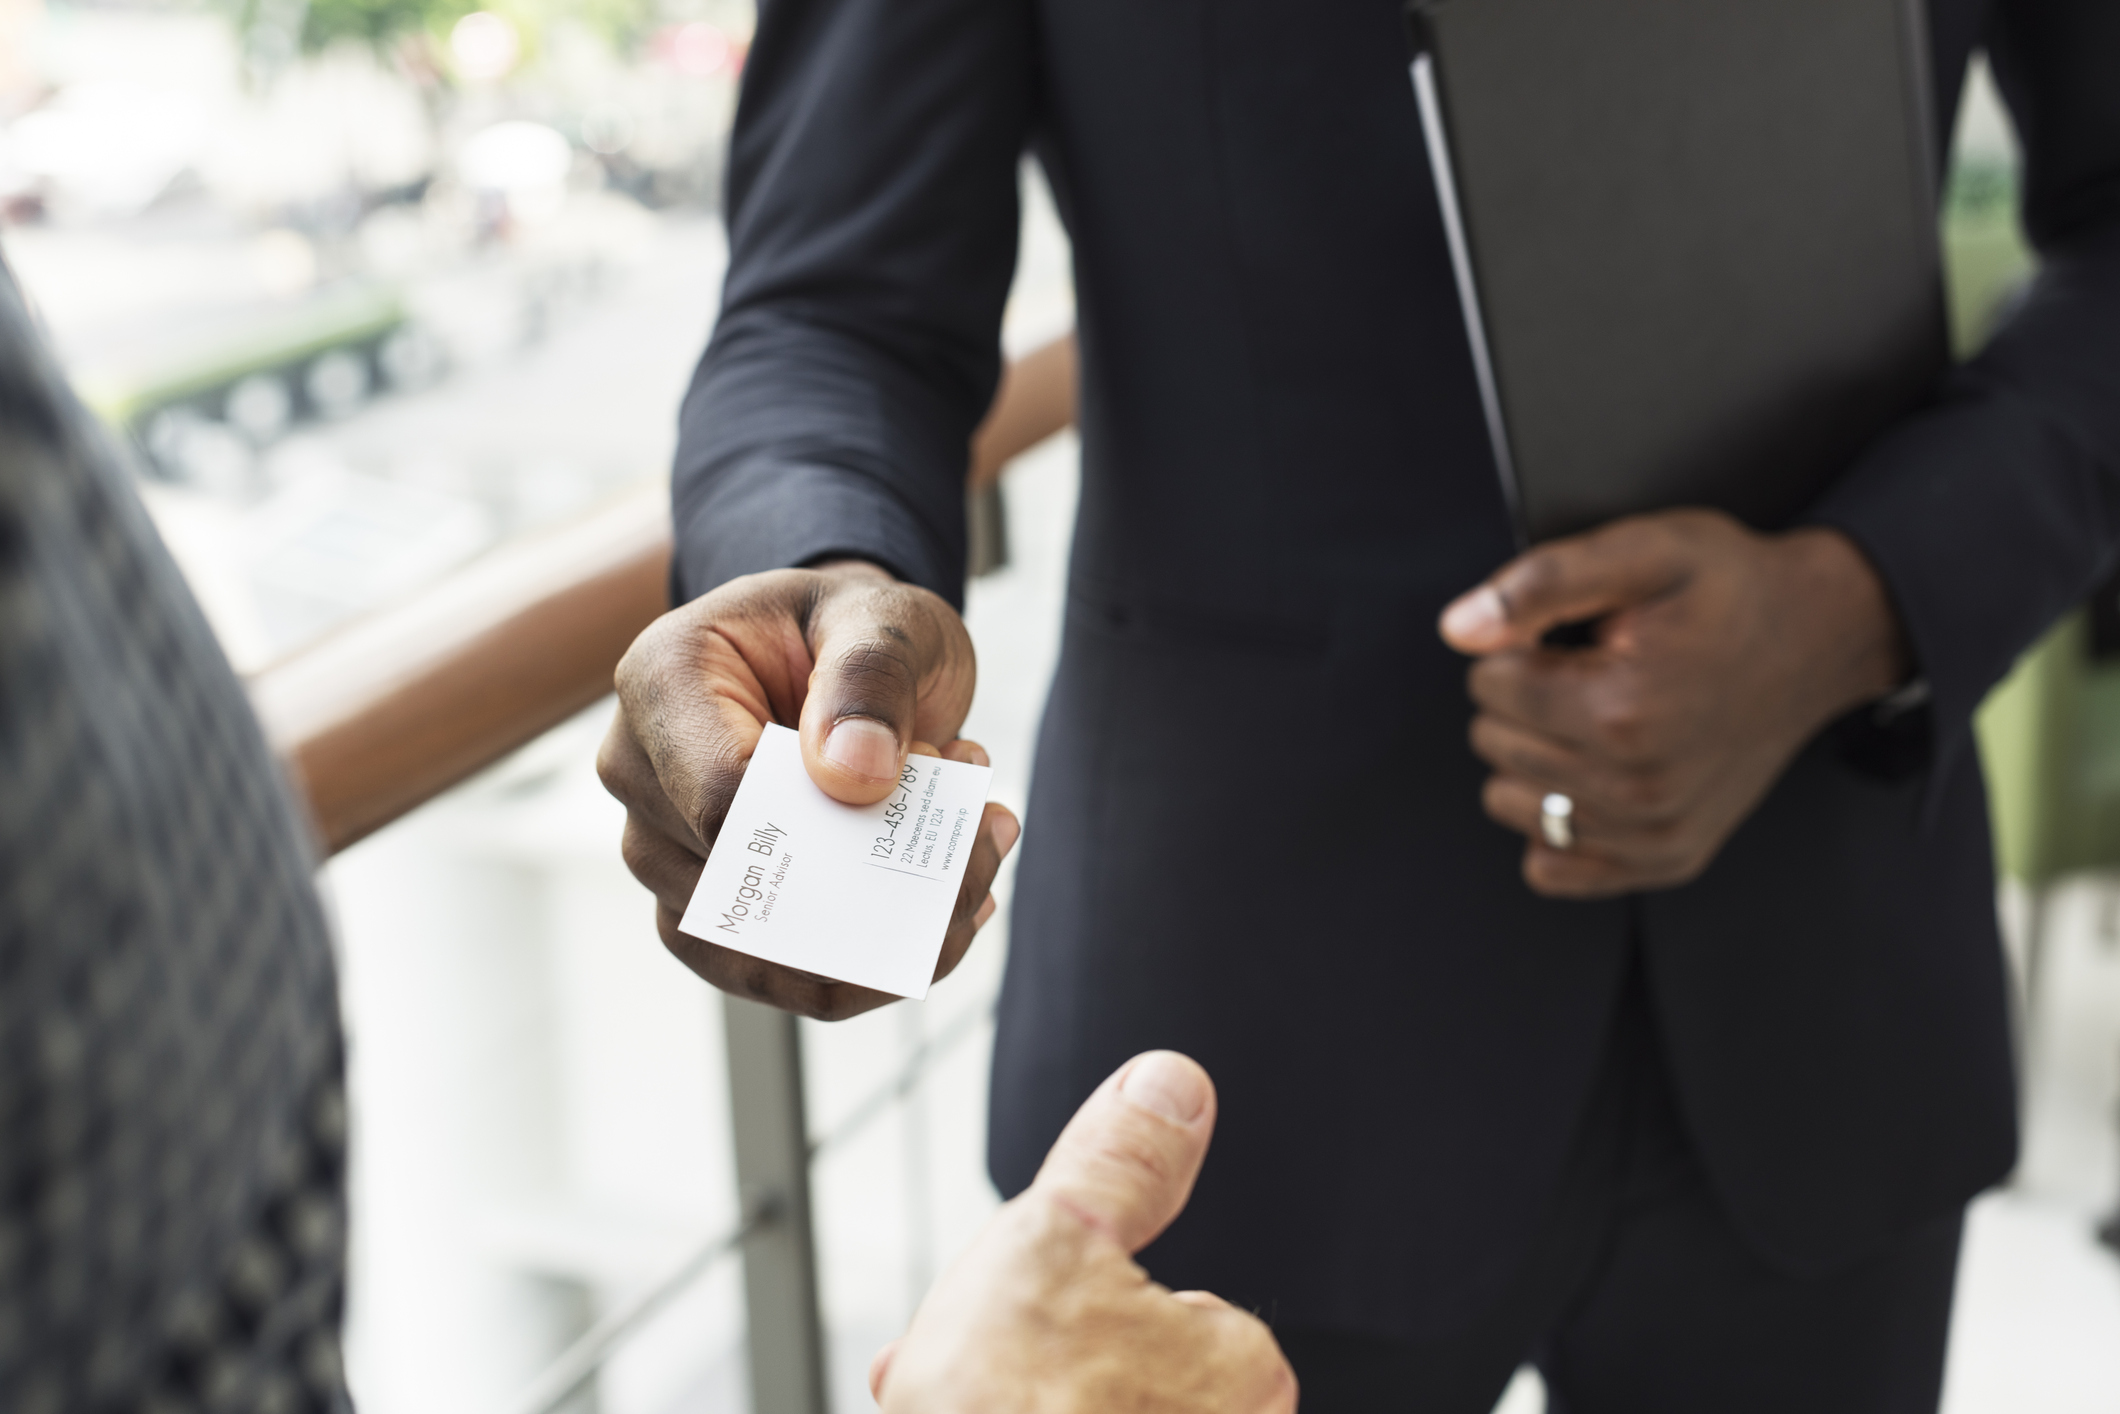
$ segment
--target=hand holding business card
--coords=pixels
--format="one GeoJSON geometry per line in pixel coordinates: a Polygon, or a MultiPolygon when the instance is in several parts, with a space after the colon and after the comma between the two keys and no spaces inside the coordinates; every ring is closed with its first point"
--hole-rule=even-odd
{"type": "MultiPolygon", "coordinates": [[[[984,750],[960,736],[977,681],[974,647],[958,613],[933,591],[898,582],[875,565],[850,561],[743,576],[671,610],[638,638],[614,674],[619,706],[598,758],[599,778],[627,810],[622,849],[627,868],[654,895],[656,931],[672,954],[701,978],[726,992],[805,1016],[839,1020],[890,1002],[894,994],[752,956],[719,942],[733,937],[707,926],[705,939],[683,931],[703,871],[770,723],[800,728],[801,760],[811,781],[834,800],[865,806],[897,797],[909,747],[921,759],[935,748],[949,761],[986,763],[984,750]]],[[[947,920],[938,970],[945,974],[960,961],[996,905],[989,886],[1020,833],[1016,818],[1002,804],[989,801],[980,814],[947,920]]]]}
{"type": "Polygon", "coordinates": [[[679,927],[685,934],[774,963],[904,997],[924,998],[934,973],[974,845],[991,780],[992,768],[930,756],[908,756],[893,794],[872,806],[847,805],[817,788],[804,766],[798,732],[769,723],[761,736],[679,927]]]}

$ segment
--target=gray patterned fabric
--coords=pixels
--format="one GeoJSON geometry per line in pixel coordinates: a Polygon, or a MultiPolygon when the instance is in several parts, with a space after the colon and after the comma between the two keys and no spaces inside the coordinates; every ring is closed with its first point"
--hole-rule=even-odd
{"type": "Polygon", "coordinates": [[[338,1351],[344,1244],[342,1055],[331,956],[302,829],[238,684],[103,438],[44,358],[16,287],[0,266],[0,1410],[17,1413],[339,1410],[347,1406],[338,1351]]]}

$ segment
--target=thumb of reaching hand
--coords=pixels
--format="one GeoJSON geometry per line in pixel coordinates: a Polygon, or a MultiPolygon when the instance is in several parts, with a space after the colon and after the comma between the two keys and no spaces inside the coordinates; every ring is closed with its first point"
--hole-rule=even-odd
{"type": "Polygon", "coordinates": [[[1062,1132],[1032,1185],[1110,1234],[1128,1252],[1138,1251],[1167,1227],[1185,1205],[1204,1160],[1216,1118],[1216,1092],[1205,1070],[1190,1058],[1171,1051],[1152,1051],[1136,1057],[1101,1085],[1062,1132]]]}

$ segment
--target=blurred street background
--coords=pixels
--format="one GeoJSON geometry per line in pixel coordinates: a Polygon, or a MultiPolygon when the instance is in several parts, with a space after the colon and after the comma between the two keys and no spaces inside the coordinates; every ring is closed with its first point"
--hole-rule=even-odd
{"type": "MultiPolygon", "coordinates": [[[[677,406],[713,322],[726,252],[718,209],[724,148],[753,18],[740,0],[206,0],[182,4],[0,0],[0,242],[78,385],[133,453],[150,506],[240,670],[255,670],[518,536],[571,519],[668,472],[677,406]]],[[[367,1414],[497,1412],[568,1340],[728,1226],[736,1212],[718,1006],[655,940],[649,902],[618,861],[619,814],[590,767],[610,709],[602,705],[330,864],[324,876],[340,925],[356,1122],[350,1379],[367,1414]]],[[[2030,1051],[2027,1158],[2016,1184],[1977,1207],[1963,1275],[1946,1408],[1953,1414],[2120,1410],[2120,1265],[2090,1234],[2120,1192],[2120,962],[2113,877],[2081,873],[2047,896],[2047,952],[2030,1051]]],[[[986,1023],[1007,943],[1005,906],[958,974],[923,1002],[804,1032],[812,1131],[827,1134],[903,1060],[937,1037],[952,1040],[917,1091],[823,1160],[815,1177],[834,1408],[866,1409],[865,1365],[996,1202],[984,1175],[986,1023]]],[[[1009,563],[972,586],[968,617],[980,655],[980,695],[968,729],[996,760],[996,797],[1020,811],[1058,630],[1075,493],[1075,443],[1063,435],[1006,474],[1009,563]]],[[[635,1414],[747,1408],[737,1267],[723,1264],[629,1343],[574,1407],[635,1414]]],[[[1979,85],[1961,126],[1948,229],[1959,334],[1971,340],[2026,267],[2013,219],[2014,147],[1991,92],[1979,85]]],[[[1068,245],[1036,173],[1027,167],[1024,247],[1004,341],[1019,352],[1073,324],[1068,245]]],[[[2030,895],[2012,887],[2000,901],[2015,938],[2027,933],[2030,895]]],[[[1510,1414],[1543,1407],[1529,1375],[1503,1401],[1510,1414]]]]}
{"type": "Polygon", "coordinates": [[[482,11],[452,0],[235,0],[216,6],[53,6],[4,0],[0,198],[8,253],[84,395],[137,446],[152,494],[240,667],[255,667],[351,615],[402,594],[504,536],[576,513],[624,484],[665,473],[677,395],[710,324],[723,254],[714,213],[723,147],[750,26],[748,5],[721,0],[593,0],[482,11]]]}

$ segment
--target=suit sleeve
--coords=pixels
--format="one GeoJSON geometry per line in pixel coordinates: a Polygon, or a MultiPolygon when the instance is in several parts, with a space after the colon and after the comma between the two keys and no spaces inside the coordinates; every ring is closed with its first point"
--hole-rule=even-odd
{"type": "Polygon", "coordinates": [[[1954,372],[1932,404],[1881,440],[1822,501],[1813,518],[1846,531],[1876,564],[1896,602],[1931,690],[1932,766],[1942,767],[1969,740],[1972,711],[2026,647],[2093,588],[2120,549],[2120,76],[2120,5],[2108,0],[2003,0],[1994,11],[1985,45],[2024,146],[2023,224],[2040,257],[2040,271],[2016,311],[1977,356],[1954,372]]]}
{"type": "Polygon", "coordinates": [[[1017,252],[1017,170],[1032,110],[1031,20],[1022,0],[767,0],[747,67],[731,148],[727,208],[731,255],[721,316],[683,404],[672,484],[677,546],[672,585],[681,603],[740,575],[842,555],[865,558],[960,603],[965,553],[964,494],[969,436],[989,404],[999,373],[998,330],[1017,252]]]}

